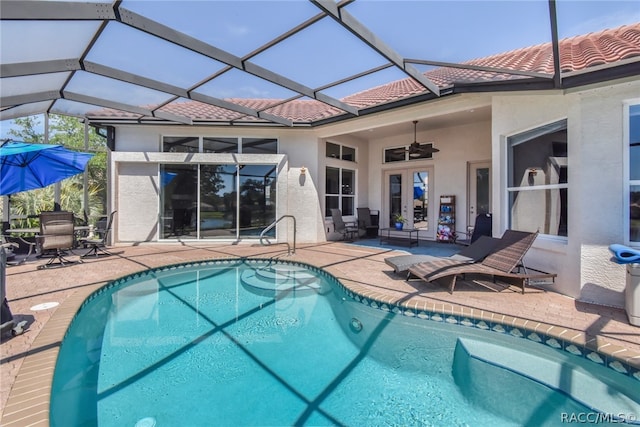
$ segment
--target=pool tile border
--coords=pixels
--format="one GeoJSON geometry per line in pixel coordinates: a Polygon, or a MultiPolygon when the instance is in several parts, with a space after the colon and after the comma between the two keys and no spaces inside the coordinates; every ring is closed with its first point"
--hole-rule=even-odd
{"type": "Polygon", "coordinates": [[[335,279],[350,298],[371,307],[411,317],[438,322],[443,322],[481,329],[525,339],[576,355],[611,369],[616,372],[633,378],[640,382],[640,355],[623,347],[604,342],[603,344],[595,337],[588,337],[582,332],[543,323],[485,311],[459,307],[449,304],[407,300],[408,301],[398,301],[388,296],[381,296],[364,289],[359,285],[347,285],[335,279]]]}

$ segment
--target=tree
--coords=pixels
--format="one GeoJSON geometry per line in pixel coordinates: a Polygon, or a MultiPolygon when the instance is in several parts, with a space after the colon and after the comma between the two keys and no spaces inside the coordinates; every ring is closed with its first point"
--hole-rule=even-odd
{"type": "Polygon", "coordinates": [[[10,129],[8,133],[11,135],[16,137],[15,139],[25,142],[32,143],[44,143],[44,135],[36,131],[36,127],[40,125],[39,116],[28,116],[30,117],[19,118],[14,120],[15,125],[22,127],[20,130],[10,129]]]}
{"type": "MultiPolygon", "coordinates": [[[[98,217],[104,214],[106,203],[106,141],[91,129],[88,135],[88,150],[84,146],[84,125],[78,118],[68,116],[50,115],[50,134],[49,143],[63,146],[72,150],[93,152],[94,156],[87,165],[89,205],[87,213],[93,222],[98,217]]],[[[53,185],[46,188],[19,193],[11,197],[11,210],[13,215],[35,215],[41,211],[53,209],[53,185]]],[[[63,210],[73,211],[78,215],[82,216],[83,184],[83,175],[79,175],[64,180],[61,186],[61,198],[60,203],[63,210]]],[[[14,120],[19,129],[10,129],[9,134],[16,140],[32,143],[44,143],[45,139],[43,134],[36,131],[40,124],[40,116],[31,116],[14,120]]],[[[24,222],[21,226],[32,226],[24,222]]]]}

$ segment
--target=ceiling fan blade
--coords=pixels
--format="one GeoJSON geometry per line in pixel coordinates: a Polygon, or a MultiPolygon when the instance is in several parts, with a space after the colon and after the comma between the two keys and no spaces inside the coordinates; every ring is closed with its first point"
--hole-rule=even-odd
{"type": "Polygon", "coordinates": [[[430,154],[439,152],[440,150],[432,146],[426,146],[428,147],[423,147],[416,149],[416,153],[417,152],[424,154],[430,154]]]}
{"type": "Polygon", "coordinates": [[[440,151],[440,150],[436,148],[431,144],[423,144],[415,142],[409,146],[409,152],[411,153],[424,154],[430,154],[435,153],[440,151]]]}

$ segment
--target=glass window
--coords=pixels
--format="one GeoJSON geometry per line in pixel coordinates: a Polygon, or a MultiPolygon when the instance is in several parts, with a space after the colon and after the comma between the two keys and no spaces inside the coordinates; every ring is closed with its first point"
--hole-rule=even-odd
{"type": "Polygon", "coordinates": [[[410,160],[431,159],[433,158],[433,153],[428,150],[433,147],[433,143],[419,143],[420,149],[415,150],[411,150],[411,146],[405,146],[389,148],[384,149],[384,163],[399,162],[410,160]]]}
{"type": "Polygon", "coordinates": [[[350,161],[355,162],[355,148],[344,146],[342,146],[342,157],[341,155],[342,160],[350,161]]]}
{"type": "Polygon", "coordinates": [[[356,162],[356,148],[341,145],[330,142],[326,142],[326,157],[340,159],[347,161],[356,162]]]}
{"type": "Polygon", "coordinates": [[[238,153],[238,138],[219,138],[203,137],[203,153],[238,153]]]}
{"type": "Polygon", "coordinates": [[[162,151],[165,152],[182,152],[195,153],[199,152],[199,137],[164,137],[162,151]]]}
{"type": "Polygon", "coordinates": [[[433,148],[433,144],[431,143],[422,143],[418,145],[420,146],[420,148],[414,152],[409,151],[409,156],[410,160],[425,159],[429,159],[433,158],[433,153],[427,150],[433,148]]]}
{"type": "Polygon", "coordinates": [[[340,158],[340,145],[329,142],[327,142],[326,145],[326,157],[335,158],[340,158]]]}
{"type": "Polygon", "coordinates": [[[331,167],[326,167],[326,194],[335,194],[335,195],[339,194],[340,173],[340,169],[331,167]]]}
{"type": "Polygon", "coordinates": [[[352,170],[342,169],[342,180],[341,189],[342,189],[341,193],[344,195],[353,195],[355,191],[354,190],[354,182],[355,172],[352,170]]]}
{"type": "Polygon", "coordinates": [[[533,232],[538,231],[542,234],[567,237],[567,231],[568,156],[567,143],[567,121],[563,120],[508,138],[508,173],[509,171],[508,188],[510,215],[510,229],[533,232]]]}
{"type": "Polygon", "coordinates": [[[249,154],[277,154],[277,139],[259,138],[242,138],[242,153],[249,154]]]}
{"type": "MultiPolygon", "coordinates": [[[[238,137],[202,137],[202,153],[239,153],[240,141],[238,137]]],[[[199,137],[163,137],[163,141],[162,152],[184,152],[195,153],[200,152],[199,143],[199,137]]],[[[249,154],[277,154],[277,139],[269,138],[242,138],[242,153],[249,154]]]]}
{"type": "Polygon", "coordinates": [[[397,147],[395,148],[384,149],[384,162],[386,163],[397,162],[406,160],[406,147],[397,147]]]}
{"type": "Polygon", "coordinates": [[[325,216],[331,216],[331,209],[340,209],[343,216],[349,216],[354,215],[355,209],[355,171],[347,169],[328,167],[326,169],[325,198],[325,216]]]}
{"type": "Polygon", "coordinates": [[[629,241],[633,243],[640,243],[640,104],[629,105],[629,216],[630,220],[629,235],[629,241]]]}
{"type": "Polygon", "coordinates": [[[631,185],[630,190],[630,242],[639,243],[640,241],[640,185],[631,185]]]}

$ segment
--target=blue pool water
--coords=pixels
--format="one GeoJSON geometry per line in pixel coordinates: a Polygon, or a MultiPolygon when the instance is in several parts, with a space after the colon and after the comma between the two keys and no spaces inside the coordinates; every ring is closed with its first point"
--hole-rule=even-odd
{"type": "Polygon", "coordinates": [[[630,377],[610,378],[610,370],[580,359],[528,341],[483,330],[413,318],[369,307],[350,299],[332,276],[295,264],[235,260],[150,271],[112,284],[89,298],[74,320],[62,345],[54,376],[51,404],[51,426],[271,426],[299,425],[400,426],[480,426],[559,425],[564,415],[595,413],[588,398],[575,400],[545,385],[546,379],[527,371],[532,363],[519,365],[515,361],[548,361],[547,372],[559,365],[564,381],[589,388],[594,382],[579,375],[601,376],[608,399],[603,411],[631,414],[640,404],[629,397],[637,386],[630,377]]]}

